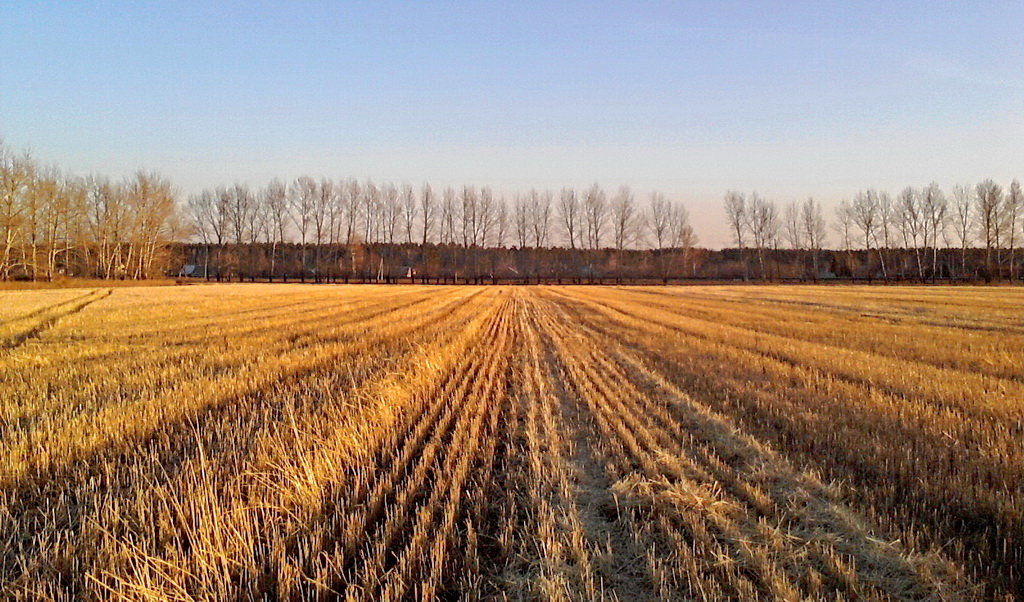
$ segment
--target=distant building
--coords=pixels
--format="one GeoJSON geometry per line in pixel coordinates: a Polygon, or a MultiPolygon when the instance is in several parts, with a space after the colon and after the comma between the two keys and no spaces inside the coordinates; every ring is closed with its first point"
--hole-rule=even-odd
{"type": "Polygon", "coordinates": [[[179,277],[204,278],[208,277],[208,275],[216,275],[216,270],[211,270],[207,273],[207,268],[205,265],[197,264],[186,264],[182,266],[177,275],[179,277]]]}

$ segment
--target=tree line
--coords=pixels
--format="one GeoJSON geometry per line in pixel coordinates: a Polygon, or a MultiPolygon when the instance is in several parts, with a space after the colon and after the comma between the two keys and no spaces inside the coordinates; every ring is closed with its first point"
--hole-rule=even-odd
{"type": "Polygon", "coordinates": [[[0,280],[22,279],[49,280],[65,275],[110,279],[140,279],[164,276],[170,260],[169,244],[187,234],[180,225],[175,195],[169,181],[155,173],[140,171],[118,182],[102,176],[80,177],[65,173],[55,167],[41,165],[29,155],[15,153],[0,142],[0,280]]]}
{"type": "MultiPolygon", "coordinates": [[[[869,188],[838,204],[832,228],[839,240],[838,253],[832,252],[827,275],[889,280],[985,279],[1015,281],[1021,279],[1019,248],[1024,235],[1024,193],[1018,180],[1013,180],[1005,190],[990,178],[975,185],[955,185],[948,195],[935,182],[920,188],[908,186],[895,195],[869,188]]],[[[788,256],[798,263],[797,272],[808,269],[820,276],[819,260],[827,233],[821,205],[812,199],[779,205],[758,195],[731,191],[725,195],[724,207],[734,242],[738,248],[744,278],[769,279],[783,271],[793,275],[793,266],[765,260],[768,251],[783,248],[794,250],[788,256]]]]}
{"type": "Polygon", "coordinates": [[[685,207],[657,192],[639,196],[626,185],[610,192],[595,184],[585,189],[533,190],[507,197],[485,186],[435,187],[303,176],[287,182],[275,179],[256,189],[242,183],[203,190],[181,203],[170,181],[156,173],[141,171],[119,181],[96,175],[79,178],[0,145],[0,279],[48,280],[60,276],[137,279],[164,276],[187,276],[220,280],[391,281],[399,280],[465,282],[521,280],[585,282],[698,278],[763,280],[850,278],[870,280],[1021,280],[1020,242],[1024,236],[1024,199],[1018,180],[1004,188],[992,180],[954,187],[947,193],[934,183],[894,194],[869,188],[836,205],[833,220],[826,220],[824,206],[813,199],[778,204],[754,192],[727,191],[723,204],[735,248],[714,251],[700,248],[685,207]]]}
{"type": "Polygon", "coordinates": [[[555,274],[550,262],[542,261],[541,249],[564,248],[578,260],[569,277],[585,275],[593,267],[593,257],[609,250],[622,262],[626,251],[647,248],[657,257],[650,267],[658,277],[685,264],[697,241],[685,207],[656,192],[642,201],[625,185],[611,195],[596,184],[587,189],[535,190],[506,199],[486,187],[448,187],[436,191],[428,184],[418,187],[368,181],[319,179],[303,176],[287,184],[277,179],[255,190],[241,184],[205,190],[188,198],[187,215],[201,244],[191,249],[190,272],[213,278],[321,279],[389,279],[397,270],[409,277],[434,278],[495,279],[502,270],[525,277],[555,274]],[[537,249],[513,263],[494,257],[496,249],[537,249]]]}

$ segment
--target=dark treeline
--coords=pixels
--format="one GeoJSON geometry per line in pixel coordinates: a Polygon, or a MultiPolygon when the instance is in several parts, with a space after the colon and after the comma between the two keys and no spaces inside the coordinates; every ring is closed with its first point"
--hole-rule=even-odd
{"type": "Polygon", "coordinates": [[[831,281],[894,282],[984,282],[985,249],[968,248],[965,255],[960,249],[940,249],[928,254],[929,261],[922,279],[914,250],[892,248],[884,251],[888,259],[886,277],[882,277],[877,252],[861,249],[812,251],[782,248],[765,250],[759,261],[753,249],[710,250],[701,248],[652,250],[648,249],[616,249],[518,248],[463,248],[457,245],[409,243],[302,246],[292,242],[276,245],[266,243],[210,245],[193,243],[173,245],[171,254],[182,267],[176,275],[219,281],[472,284],[513,283],[597,284],[743,280],[777,282],[826,282],[831,281]],[[964,263],[976,271],[965,274],[960,270],[964,263]],[[763,260],[764,277],[759,268],[763,260]]]}
{"type": "Polygon", "coordinates": [[[175,246],[175,253],[185,266],[183,274],[220,281],[341,282],[360,282],[467,283],[550,282],[573,283],[628,282],[640,279],[659,281],[670,279],[701,277],[703,260],[710,253],[702,249],[666,249],[662,251],[600,249],[596,250],[557,248],[465,248],[455,244],[385,243],[320,245],[303,247],[295,242],[279,245],[258,243],[224,246],[193,244],[175,246]]]}
{"type": "Polygon", "coordinates": [[[141,279],[167,275],[218,280],[425,282],[565,281],[570,282],[676,281],[683,279],[740,279],[758,281],[853,279],[872,281],[1020,281],[1020,245],[1024,232],[1024,197],[1016,179],[1005,189],[990,179],[973,186],[956,186],[947,194],[936,185],[906,188],[895,195],[869,188],[838,204],[831,225],[826,220],[822,205],[812,199],[780,205],[755,193],[726,192],[723,205],[736,248],[714,251],[700,248],[685,207],[657,192],[639,197],[625,185],[610,193],[596,184],[586,189],[533,190],[507,198],[486,187],[432,187],[304,177],[254,188],[241,184],[205,190],[180,203],[170,182],[155,173],[140,172],[119,182],[100,176],[78,177],[39,164],[29,156],[14,154],[0,143],[0,279],[52,279],[58,276],[141,279]]]}

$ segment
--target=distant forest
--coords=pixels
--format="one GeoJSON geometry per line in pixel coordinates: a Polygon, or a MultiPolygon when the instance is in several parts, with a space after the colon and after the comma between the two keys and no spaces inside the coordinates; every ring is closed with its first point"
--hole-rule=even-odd
{"type": "Polygon", "coordinates": [[[1005,188],[991,180],[943,191],[937,184],[906,188],[895,195],[869,189],[839,203],[830,221],[816,200],[779,204],[754,193],[726,192],[722,207],[736,247],[717,251],[701,248],[684,206],[656,192],[640,198],[626,186],[609,193],[596,184],[587,189],[533,190],[506,199],[486,187],[443,188],[301,177],[289,182],[274,180],[257,190],[241,184],[205,190],[182,201],[167,178],[144,171],[118,182],[101,176],[76,177],[0,145],[0,279],[50,280],[62,276],[120,279],[171,277],[240,281],[492,283],[503,282],[675,282],[688,279],[772,281],[854,279],[870,281],[1021,281],[1019,248],[1024,237],[1024,196],[1016,179],[1005,188]]]}

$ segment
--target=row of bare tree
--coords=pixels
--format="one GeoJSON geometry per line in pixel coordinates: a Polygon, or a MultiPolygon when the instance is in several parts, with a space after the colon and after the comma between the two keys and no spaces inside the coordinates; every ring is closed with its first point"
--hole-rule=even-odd
{"type": "MultiPolygon", "coordinates": [[[[956,185],[949,196],[934,182],[922,188],[906,187],[894,197],[887,192],[869,189],[858,192],[851,200],[842,200],[836,208],[836,218],[832,227],[847,258],[846,272],[866,278],[927,280],[939,278],[1017,280],[1021,274],[1017,251],[1024,236],[1024,195],[1016,179],[1006,189],[989,179],[974,186],[956,185]],[[977,261],[971,249],[984,248],[983,261],[977,261]],[[958,250],[956,262],[944,250],[958,250]],[[857,249],[866,251],[866,257],[850,253],[857,249]]],[[[821,205],[812,199],[784,204],[781,213],[776,204],[757,195],[730,191],[724,197],[724,207],[732,235],[743,257],[744,279],[751,276],[746,255],[747,248],[755,251],[758,267],[757,277],[768,280],[777,266],[767,265],[765,259],[767,250],[784,248],[807,251],[814,275],[820,275],[819,259],[827,233],[821,205]]]]}
{"type": "Polygon", "coordinates": [[[383,279],[399,270],[463,279],[495,278],[497,273],[574,278],[614,273],[616,278],[669,278],[689,277],[816,278],[827,276],[891,279],[1021,279],[1019,248],[1024,237],[1024,194],[1016,179],[1005,189],[989,179],[974,186],[955,186],[948,195],[935,183],[921,188],[907,187],[895,196],[869,188],[838,204],[832,226],[841,252],[826,252],[828,229],[821,204],[811,199],[779,205],[755,193],[728,192],[723,202],[738,252],[701,253],[699,274],[693,252],[697,239],[684,206],[655,191],[641,201],[627,186],[610,194],[596,184],[584,190],[531,190],[508,199],[485,187],[443,188],[300,177],[288,183],[275,179],[257,190],[241,184],[201,191],[179,208],[172,184],[157,174],[141,171],[118,182],[100,176],[76,177],[0,146],[0,278],[52,279],[61,274],[102,278],[148,278],[181,271],[181,260],[192,262],[190,273],[222,278],[383,279]],[[172,242],[201,240],[202,254],[171,258],[172,242]],[[489,253],[486,249],[516,249],[516,254],[489,253]],[[541,253],[561,248],[568,253],[541,253]]]}
{"type": "Polygon", "coordinates": [[[352,250],[363,245],[441,245],[461,248],[454,271],[475,276],[488,269],[477,261],[480,249],[514,246],[519,249],[562,246],[574,250],[611,248],[620,251],[646,246],[661,252],[672,248],[686,254],[697,242],[685,208],[656,192],[643,204],[627,186],[610,196],[597,184],[582,192],[568,187],[558,192],[533,190],[508,200],[486,187],[448,187],[437,193],[428,183],[417,189],[410,185],[376,184],[371,181],[318,179],[302,176],[287,184],[277,179],[256,190],[241,184],[202,191],[188,199],[187,213],[195,234],[208,249],[201,273],[226,277],[260,276],[274,279],[291,270],[294,277],[319,279],[330,273],[365,274],[390,272],[394,267],[386,257],[374,257],[377,265],[366,265],[366,256],[352,250]],[[280,271],[278,247],[291,243],[300,245],[299,274],[292,266],[280,271]],[[258,244],[270,248],[268,260],[260,253],[237,252],[242,245],[254,251],[258,244]],[[236,251],[229,255],[221,251],[228,246],[236,251]],[[339,254],[338,247],[350,250],[339,254]]]}
{"type": "Polygon", "coordinates": [[[15,278],[50,280],[62,274],[101,278],[145,278],[162,276],[166,269],[167,244],[184,234],[178,226],[176,201],[171,184],[159,175],[141,171],[118,183],[97,175],[83,178],[63,173],[59,169],[40,165],[29,155],[15,153],[0,143],[0,281],[15,278]]]}

